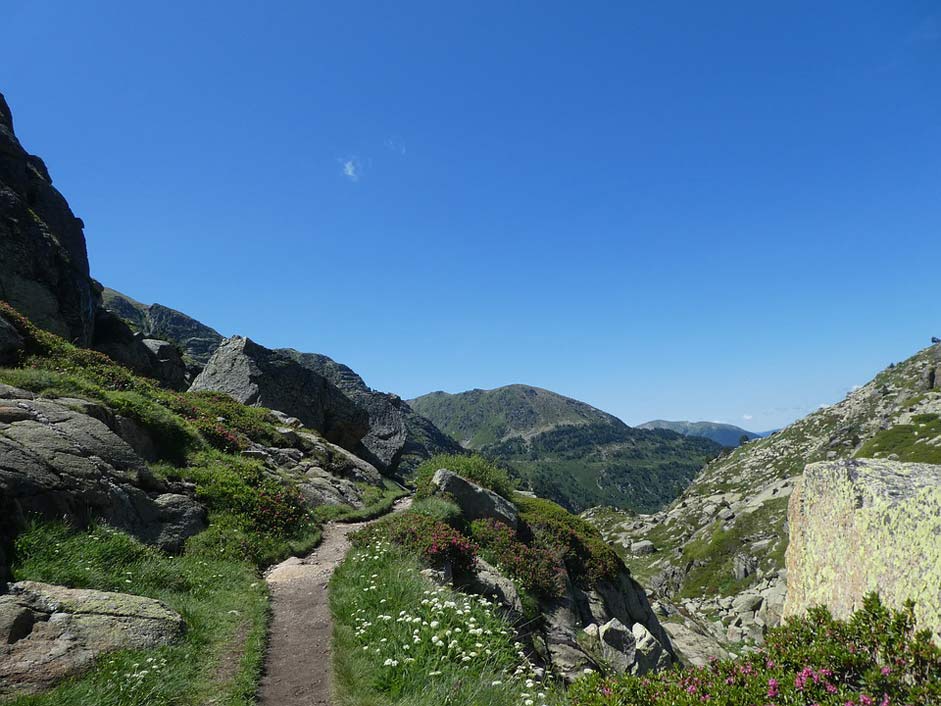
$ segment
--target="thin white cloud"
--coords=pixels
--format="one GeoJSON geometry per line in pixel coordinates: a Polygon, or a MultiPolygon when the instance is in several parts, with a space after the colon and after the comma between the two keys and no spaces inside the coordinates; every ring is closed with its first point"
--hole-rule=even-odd
{"type": "Polygon", "coordinates": [[[744,420],[747,421],[749,421],[753,419],[753,415],[751,414],[747,414],[747,413],[742,415],[744,420]]]}
{"type": "Polygon", "coordinates": [[[359,160],[355,156],[348,158],[342,158],[339,160],[342,166],[342,175],[351,181],[356,183],[360,179],[362,172],[361,166],[359,160]]]}

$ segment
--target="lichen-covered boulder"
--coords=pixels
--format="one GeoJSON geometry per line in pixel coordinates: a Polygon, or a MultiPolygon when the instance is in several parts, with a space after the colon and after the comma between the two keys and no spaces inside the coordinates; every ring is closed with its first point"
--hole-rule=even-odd
{"type": "Polygon", "coordinates": [[[145,649],[167,644],[182,635],[185,627],[182,617],[157,600],[128,594],[69,588],[24,580],[13,585],[9,594],[0,596],[0,696],[37,692],[50,687],[62,679],[79,673],[90,666],[102,654],[123,649],[145,649]]]}
{"type": "Polygon", "coordinates": [[[933,629],[936,639],[941,639],[941,465],[906,463],[875,459],[822,462],[808,465],[789,502],[790,542],[787,551],[787,592],[784,615],[798,614],[815,605],[824,604],[838,617],[845,617],[861,606],[864,595],[876,590],[887,605],[898,609],[906,599],[916,600],[916,615],[921,626],[933,629]]]}
{"type": "Polygon", "coordinates": [[[518,510],[512,503],[499,495],[446,469],[439,469],[434,473],[431,482],[437,493],[451,497],[461,509],[462,513],[468,520],[487,519],[495,519],[516,530],[519,520],[518,510]]]}

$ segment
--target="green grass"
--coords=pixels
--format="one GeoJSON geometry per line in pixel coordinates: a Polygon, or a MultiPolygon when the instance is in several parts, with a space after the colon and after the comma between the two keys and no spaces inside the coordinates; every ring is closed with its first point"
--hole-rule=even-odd
{"type": "Polygon", "coordinates": [[[510,628],[486,601],[431,584],[419,573],[422,568],[415,557],[382,541],[352,552],[333,575],[330,585],[330,605],[334,620],[335,703],[341,706],[388,706],[400,704],[411,706],[518,706],[531,697],[537,706],[558,701],[558,696],[535,684],[529,689],[526,684],[530,666],[520,657],[510,628]]]}
{"type": "Polygon", "coordinates": [[[359,522],[371,520],[387,514],[392,510],[395,501],[408,495],[408,491],[389,480],[385,479],[383,488],[365,485],[361,488],[362,492],[363,507],[359,508],[342,505],[322,505],[315,508],[313,514],[315,519],[321,523],[330,521],[347,522],[359,522]]]}
{"type": "Polygon", "coordinates": [[[860,458],[887,458],[892,455],[897,456],[899,461],[941,464],[941,446],[929,445],[927,441],[941,436],[941,417],[935,414],[920,414],[912,416],[912,424],[900,424],[879,432],[859,449],[856,456],[860,458]]]}
{"type": "Polygon", "coordinates": [[[457,529],[462,529],[466,523],[459,506],[454,502],[438,497],[434,496],[432,497],[424,498],[414,501],[411,508],[411,512],[427,516],[444,523],[457,529]]]}
{"type": "Polygon", "coordinates": [[[412,480],[416,488],[416,498],[429,497],[433,492],[431,481],[435,472],[440,469],[446,469],[491,490],[508,499],[512,498],[515,488],[505,469],[479,455],[439,454],[425,461],[415,470],[412,480]]]}
{"type": "Polygon", "coordinates": [[[181,641],[155,650],[114,652],[104,656],[92,670],[79,679],[70,680],[41,695],[19,697],[7,702],[19,706],[110,706],[223,704],[233,706],[254,704],[255,686],[262,667],[268,604],[266,586],[249,563],[224,559],[190,548],[181,556],[173,558],[109,528],[99,527],[76,533],[61,524],[34,525],[17,539],[14,572],[16,580],[34,580],[75,587],[132,593],[159,599],[183,616],[188,627],[181,641]]]}

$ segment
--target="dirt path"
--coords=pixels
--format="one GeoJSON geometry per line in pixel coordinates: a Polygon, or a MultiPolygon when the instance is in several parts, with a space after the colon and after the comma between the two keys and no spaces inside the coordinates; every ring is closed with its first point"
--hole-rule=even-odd
{"type": "MultiPolygon", "coordinates": [[[[289,559],[270,569],[266,576],[272,599],[272,612],[265,672],[260,684],[258,703],[264,706],[308,706],[329,704],[332,686],[331,640],[332,636],[332,622],[329,609],[327,584],[335,568],[344,558],[350,547],[348,535],[369,522],[348,524],[332,523],[325,526],[322,543],[307,557],[289,559]]],[[[410,505],[411,499],[405,498],[396,502],[393,512],[402,511],[410,505]]]]}

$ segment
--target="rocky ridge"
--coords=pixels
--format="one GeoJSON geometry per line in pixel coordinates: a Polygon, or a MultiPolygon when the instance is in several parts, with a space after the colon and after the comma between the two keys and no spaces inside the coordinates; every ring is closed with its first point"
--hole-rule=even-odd
{"type": "MultiPolygon", "coordinates": [[[[941,412],[941,374],[941,346],[935,344],[902,362],[888,367],[867,384],[849,393],[843,401],[815,412],[766,438],[753,440],[709,463],[677,500],[661,512],[638,516],[607,508],[594,508],[584,514],[618,549],[636,576],[646,583],[672,616],[664,624],[679,623],[714,642],[706,649],[738,650],[743,646],[759,643],[765,627],[777,624],[783,611],[788,576],[784,559],[788,543],[787,522],[788,500],[807,463],[845,459],[858,455],[893,455],[887,440],[884,451],[879,451],[879,439],[891,439],[894,431],[904,426],[934,428],[916,420],[936,418],[941,412]],[[639,552],[643,540],[653,545],[639,552]]],[[[920,453],[941,448],[941,432],[915,440],[906,450],[920,453]]]]}

